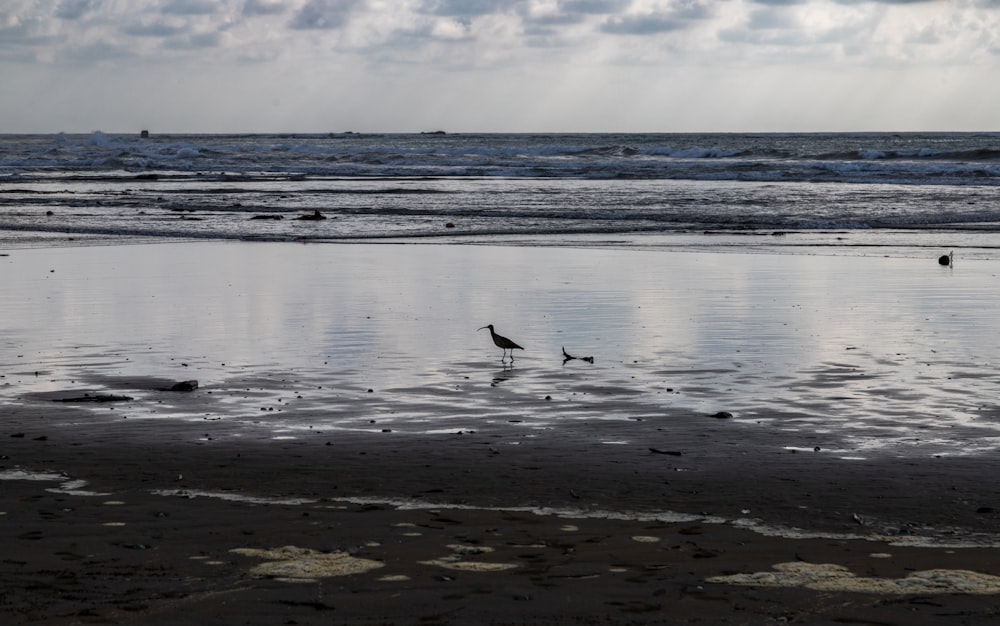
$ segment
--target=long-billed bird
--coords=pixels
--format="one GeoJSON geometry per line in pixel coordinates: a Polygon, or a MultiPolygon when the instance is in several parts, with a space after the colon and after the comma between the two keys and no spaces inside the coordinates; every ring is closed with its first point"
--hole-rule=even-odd
{"type": "Polygon", "coordinates": [[[523,350],[523,347],[506,337],[500,335],[495,332],[492,324],[489,324],[476,330],[478,331],[487,328],[490,330],[491,336],[495,345],[503,350],[502,363],[506,358],[506,352],[508,349],[511,351],[510,358],[512,362],[514,360],[513,353],[513,349],[519,349],[523,350]]]}

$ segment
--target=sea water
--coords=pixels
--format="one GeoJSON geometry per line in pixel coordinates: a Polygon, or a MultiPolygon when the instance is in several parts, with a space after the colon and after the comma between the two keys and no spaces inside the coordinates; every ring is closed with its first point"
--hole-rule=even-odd
{"type": "Polygon", "coordinates": [[[226,239],[288,241],[398,240],[531,245],[618,246],[699,250],[932,257],[954,251],[959,258],[995,258],[1000,227],[1000,133],[728,134],[426,134],[393,135],[342,133],[288,135],[116,135],[97,132],[87,135],[0,135],[0,242],[7,247],[180,239],[226,239]],[[318,211],[326,219],[302,220],[318,211]]]}

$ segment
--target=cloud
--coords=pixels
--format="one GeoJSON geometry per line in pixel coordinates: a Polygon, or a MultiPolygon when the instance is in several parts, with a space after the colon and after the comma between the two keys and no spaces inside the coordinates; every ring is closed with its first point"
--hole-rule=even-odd
{"type": "Polygon", "coordinates": [[[686,29],[690,26],[690,22],[665,15],[649,14],[645,15],[626,16],[612,19],[605,22],[601,29],[604,33],[620,35],[649,35],[665,33],[686,29]]]}
{"type": "Polygon", "coordinates": [[[95,0],[62,0],[59,5],[55,14],[57,18],[68,20],[74,20],[78,19],[97,8],[99,3],[95,0]]]}
{"type": "Polygon", "coordinates": [[[608,19],[601,27],[602,32],[618,35],[652,35],[677,31],[686,30],[711,18],[713,14],[706,3],[698,2],[678,2],[668,9],[640,14],[629,14],[608,19]]]}
{"type": "Polygon", "coordinates": [[[168,0],[161,9],[161,13],[176,15],[207,15],[215,13],[218,7],[217,3],[210,2],[209,0],[168,0]]]}
{"type": "Polygon", "coordinates": [[[870,3],[892,5],[901,5],[924,4],[939,1],[937,0],[832,0],[838,4],[851,5],[866,3],[870,3]]]}
{"type": "Polygon", "coordinates": [[[343,125],[381,129],[404,123],[420,129],[465,125],[479,129],[582,127],[708,128],[723,125],[833,124],[839,118],[845,126],[902,120],[917,124],[923,111],[943,127],[980,120],[985,128],[997,125],[989,104],[1000,81],[1000,0],[516,0],[1,0],[0,5],[0,75],[19,88],[0,92],[0,131],[23,127],[50,109],[36,107],[58,85],[71,82],[93,87],[77,91],[78,111],[51,112],[49,125],[92,118],[130,119],[127,111],[112,112],[107,103],[143,100],[145,109],[177,123],[235,125],[234,110],[239,109],[241,122],[267,129],[344,119],[343,125]],[[137,95],[135,77],[160,76],[137,95]],[[200,103],[198,111],[176,106],[175,97],[200,103]],[[894,102],[897,110],[880,118],[871,111],[894,102]],[[176,90],[165,90],[167,67],[176,90]]]}
{"type": "Polygon", "coordinates": [[[133,23],[122,27],[121,32],[134,37],[170,37],[186,33],[186,29],[184,25],[157,20],[153,21],[133,23]]]}
{"type": "Polygon", "coordinates": [[[442,16],[463,17],[471,17],[506,13],[513,12],[520,6],[524,4],[524,0],[430,0],[422,3],[418,11],[425,13],[442,16]]]}
{"type": "Polygon", "coordinates": [[[345,26],[352,15],[364,8],[365,4],[364,0],[309,0],[294,16],[290,26],[295,29],[318,29],[322,30],[337,29],[345,26]]]}
{"type": "Polygon", "coordinates": [[[568,13],[588,14],[601,15],[615,13],[624,9],[630,4],[627,0],[567,0],[559,3],[559,7],[563,12],[568,13]]]}
{"type": "Polygon", "coordinates": [[[242,14],[249,16],[256,16],[279,15],[285,13],[288,9],[285,3],[279,0],[247,0],[243,7],[242,14]]]}
{"type": "Polygon", "coordinates": [[[200,50],[219,47],[222,40],[222,35],[218,32],[204,32],[194,34],[181,38],[174,38],[164,42],[164,46],[171,49],[180,50],[200,50]]]}
{"type": "Polygon", "coordinates": [[[58,57],[58,61],[67,65],[77,67],[98,64],[109,61],[118,61],[138,58],[134,47],[103,41],[90,42],[62,52],[58,57]]]}

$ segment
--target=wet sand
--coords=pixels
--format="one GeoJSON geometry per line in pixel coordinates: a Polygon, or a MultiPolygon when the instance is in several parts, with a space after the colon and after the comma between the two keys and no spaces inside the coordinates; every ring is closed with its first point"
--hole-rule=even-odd
{"type": "MultiPolygon", "coordinates": [[[[457,332],[462,342],[371,332],[331,315],[332,336],[293,340],[319,325],[286,290],[273,300],[266,295],[288,280],[254,278],[262,288],[215,327],[209,324],[242,290],[209,299],[177,260],[171,273],[132,250],[101,251],[99,263],[80,251],[16,253],[6,280],[8,297],[22,297],[3,334],[3,416],[0,426],[1,614],[5,623],[405,624],[858,623],[991,623],[1000,609],[996,527],[1000,517],[995,455],[981,452],[996,413],[984,396],[974,412],[941,398],[973,395],[995,382],[985,360],[994,349],[978,328],[962,328],[972,310],[950,325],[913,313],[939,340],[923,354],[918,332],[906,349],[914,362],[943,352],[942,361],[886,364],[910,303],[902,297],[881,342],[831,326],[838,359],[788,356],[796,335],[775,336],[722,368],[716,342],[689,355],[624,331],[597,334],[583,321],[554,340],[574,353],[595,355],[595,363],[566,362],[536,339],[512,366],[502,366],[484,334],[457,332]],[[864,443],[903,428],[906,406],[917,419],[930,407],[966,418],[922,420],[881,447],[864,443]],[[50,309],[58,294],[68,302],[61,331],[23,301],[26,292],[50,309]],[[857,382],[868,372],[884,413],[837,422],[827,416],[868,412],[875,405],[857,382]],[[53,289],[49,270],[82,272],[53,289]],[[173,383],[192,378],[201,384],[192,392],[168,391],[173,383]],[[234,339],[253,327],[260,352],[234,339]],[[130,308],[136,323],[125,314],[109,322],[110,306],[130,308]],[[174,304],[185,301],[201,314],[182,317],[174,304]],[[116,402],[83,401],[87,394],[116,396],[116,402]],[[280,302],[296,304],[293,323],[280,302]],[[79,314],[87,297],[92,317],[79,314]],[[255,330],[274,318],[269,334],[255,330]],[[715,369],[689,365],[714,360],[715,369]]],[[[361,319],[381,315],[409,330],[455,297],[446,280],[425,309],[404,295],[396,310],[336,291],[361,319]]],[[[572,303],[561,293],[562,320],[611,319],[599,310],[615,299],[582,281],[572,303]]],[[[486,285],[515,303],[510,318],[545,307],[493,282],[486,285]]],[[[763,324],[775,311],[744,306],[736,319],[763,324]]],[[[468,305],[470,318],[491,312],[501,331],[499,309],[489,300],[468,305]]],[[[469,275],[499,262],[470,253],[469,275]]],[[[905,283],[906,273],[889,261],[881,267],[905,283]]],[[[399,295],[404,289],[385,282],[373,290],[399,295]]],[[[558,283],[542,271],[538,294],[558,283]]],[[[746,259],[746,265],[763,272],[770,260],[746,259]]],[[[230,284],[247,269],[241,265],[225,277],[230,284]]],[[[989,280],[991,267],[968,271],[989,280]]],[[[659,336],[651,315],[644,331],[659,336]]],[[[407,259],[431,253],[406,248],[407,259]]]]}
{"type": "Polygon", "coordinates": [[[152,442],[144,425],[129,430],[116,423],[72,435],[50,427],[36,409],[5,416],[4,480],[0,481],[0,530],[5,548],[0,567],[6,582],[0,611],[7,623],[203,623],[516,624],[747,623],[855,623],[932,624],[951,617],[963,623],[989,623],[1000,609],[1000,576],[995,546],[976,546],[972,533],[996,528],[996,490],[980,478],[995,471],[995,462],[941,458],[937,464],[837,464],[817,454],[776,454],[741,439],[739,446],[759,457],[747,465],[696,453],[677,457],[634,448],[599,448],[561,439],[499,449],[504,433],[403,437],[352,434],[329,445],[322,441],[218,443],[207,423],[205,441],[190,441],[181,429],[160,429],[152,442]],[[714,581],[715,577],[775,572],[786,564],[843,567],[852,575],[835,582],[829,574],[737,584],[714,581]],[[937,529],[933,546],[920,536],[929,525],[937,529]],[[899,521],[897,531],[867,525],[876,522],[899,521]],[[968,547],[949,547],[942,528],[953,528],[951,539],[968,547]],[[45,477],[16,471],[59,472],[45,477]]]}

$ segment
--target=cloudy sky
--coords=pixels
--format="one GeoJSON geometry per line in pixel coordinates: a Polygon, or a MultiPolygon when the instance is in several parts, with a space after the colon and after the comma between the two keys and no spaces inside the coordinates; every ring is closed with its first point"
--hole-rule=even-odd
{"type": "Polygon", "coordinates": [[[711,131],[1000,130],[1000,0],[1,0],[0,13],[0,132],[133,132],[143,127],[155,132],[504,131],[711,131]]]}

